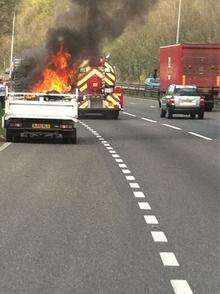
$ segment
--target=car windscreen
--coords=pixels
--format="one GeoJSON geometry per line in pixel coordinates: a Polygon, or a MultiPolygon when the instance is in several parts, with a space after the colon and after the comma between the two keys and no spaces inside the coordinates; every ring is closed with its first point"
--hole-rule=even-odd
{"type": "Polygon", "coordinates": [[[197,96],[199,95],[197,89],[195,88],[175,88],[174,94],[178,96],[197,96]]]}

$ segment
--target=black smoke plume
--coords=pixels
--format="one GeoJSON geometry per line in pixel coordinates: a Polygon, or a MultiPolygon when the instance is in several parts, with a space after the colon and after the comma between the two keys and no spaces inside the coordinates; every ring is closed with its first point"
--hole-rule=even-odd
{"type": "Polygon", "coordinates": [[[37,81],[41,80],[41,74],[47,60],[51,55],[59,50],[61,43],[71,54],[73,59],[73,63],[81,59],[87,58],[93,60],[100,56],[103,42],[116,39],[118,37],[122,34],[129,23],[135,18],[144,20],[150,8],[155,4],[156,0],[75,0],[71,0],[71,5],[70,10],[64,15],[57,18],[57,28],[48,31],[48,35],[45,53],[43,57],[40,57],[41,63],[39,60],[39,56],[33,56],[29,59],[31,64],[26,72],[23,85],[25,89],[37,81]]]}

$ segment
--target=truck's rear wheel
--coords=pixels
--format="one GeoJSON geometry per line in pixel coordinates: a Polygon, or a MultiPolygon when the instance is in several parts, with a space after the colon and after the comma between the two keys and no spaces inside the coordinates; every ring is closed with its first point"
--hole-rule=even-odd
{"type": "Polygon", "coordinates": [[[12,142],[13,140],[13,135],[11,131],[6,129],[6,142],[12,142]]]}
{"type": "Polygon", "coordinates": [[[76,129],[74,129],[73,132],[69,133],[63,133],[63,142],[67,144],[77,144],[77,136],[76,129]]]}

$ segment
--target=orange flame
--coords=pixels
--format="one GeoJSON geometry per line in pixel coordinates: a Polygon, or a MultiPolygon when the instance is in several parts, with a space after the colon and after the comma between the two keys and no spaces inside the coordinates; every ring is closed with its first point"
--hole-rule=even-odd
{"type": "Polygon", "coordinates": [[[63,48],[63,44],[60,49],[57,53],[52,56],[50,61],[47,65],[43,72],[43,79],[39,82],[32,88],[32,92],[43,93],[51,92],[55,91],[61,93],[68,93],[72,90],[72,86],[76,78],[78,66],[77,69],[70,65],[71,59],[71,54],[63,48]]]}

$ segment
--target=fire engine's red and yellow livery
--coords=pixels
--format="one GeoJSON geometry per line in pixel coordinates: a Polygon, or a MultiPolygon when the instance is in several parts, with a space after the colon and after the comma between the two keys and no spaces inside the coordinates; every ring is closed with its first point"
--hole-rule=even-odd
{"type": "Polygon", "coordinates": [[[123,102],[124,98],[123,89],[120,87],[116,87],[116,76],[114,67],[111,65],[107,59],[100,59],[99,63],[95,66],[91,66],[89,60],[82,63],[79,69],[79,72],[77,86],[79,90],[79,113],[101,113],[110,118],[118,119],[119,113],[123,108],[123,102]]]}

